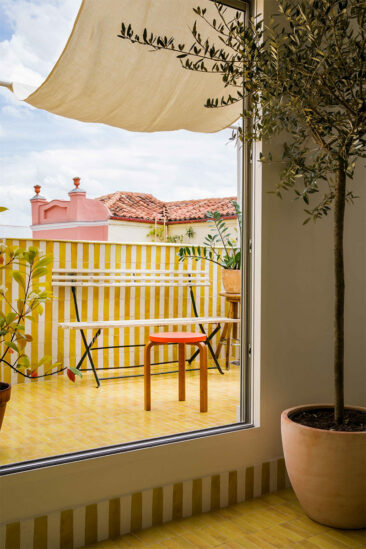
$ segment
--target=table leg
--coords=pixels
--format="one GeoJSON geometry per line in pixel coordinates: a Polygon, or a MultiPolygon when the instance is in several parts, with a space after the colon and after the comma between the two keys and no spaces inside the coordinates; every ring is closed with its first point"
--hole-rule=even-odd
{"type": "Polygon", "coordinates": [[[185,401],[186,399],[185,388],[185,344],[183,343],[179,343],[178,346],[178,353],[179,375],[179,401],[185,401]]]}
{"type": "Polygon", "coordinates": [[[153,347],[153,342],[149,342],[145,347],[144,352],[144,406],[146,411],[151,411],[151,357],[150,352],[152,345],[153,347]]]}
{"type": "Polygon", "coordinates": [[[230,368],[230,362],[231,342],[231,334],[233,326],[233,324],[232,323],[228,323],[228,327],[226,339],[226,358],[225,362],[226,370],[229,370],[230,368]]]}
{"type": "Polygon", "coordinates": [[[197,345],[200,351],[200,412],[207,412],[208,408],[208,380],[207,357],[207,346],[203,343],[199,342],[197,345]]]}
{"type": "MultiPolygon", "coordinates": [[[[238,312],[239,304],[238,302],[234,302],[233,305],[233,318],[238,320],[239,316],[238,312]]],[[[233,326],[233,339],[238,339],[238,325],[236,322],[233,326]]]]}

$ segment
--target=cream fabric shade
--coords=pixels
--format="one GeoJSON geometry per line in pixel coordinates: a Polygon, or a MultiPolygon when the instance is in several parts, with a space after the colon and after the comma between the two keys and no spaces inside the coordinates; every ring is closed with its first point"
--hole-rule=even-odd
{"type": "MultiPolygon", "coordinates": [[[[150,48],[129,42],[118,37],[122,22],[131,23],[134,30],[142,35],[144,27],[155,33],[175,37],[177,41],[190,45],[193,41],[190,29],[197,18],[192,9],[198,5],[207,8],[208,12],[217,13],[213,2],[206,0],[83,0],[72,31],[64,50],[48,77],[32,94],[25,85],[13,84],[14,93],[33,106],[66,117],[86,122],[102,123],[132,131],[147,132],[183,129],[200,132],[215,132],[228,126],[239,118],[241,107],[239,103],[225,108],[207,109],[204,104],[208,97],[220,97],[227,94],[220,75],[196,73],[183,69],[174,53],[165,51],[152,52],[150,48]]],[[[198,20],[198,26],[203,36],[214,37],[215,44],[220,45],[216,35],[208,26],[198,20]]]]}

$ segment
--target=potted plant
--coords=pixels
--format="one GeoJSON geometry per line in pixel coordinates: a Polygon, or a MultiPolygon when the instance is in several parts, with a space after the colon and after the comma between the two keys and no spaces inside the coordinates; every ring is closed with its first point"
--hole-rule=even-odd
{"type": "Polygon", "coordinates": [[[284,411],[282,415],[282,433],[285,458],[290,479],[301,504],[310,517],[327,525],[344,528],[361,528],[366,526],[366,408],[344,405],[344,307],[345,285],[343,243],[345,206],[356,198],[349,186],[354,174],[356,161],[366,156],[366,4],[357,0],[277,0],[279,19],[273,19],[267,26],[258,18],[244,20],[242,13],[229,11],[222,5],[216,4],[216,14],[212,17],[206,9],[198,7],[194,10],[199,20],[217,33],[217,42],[207,39],[195,23],[192,29],[194,44],[177,44],[173,37],[158,36],[146,29],[143,33],[136,34],[131,25],[122,24],[120,37],[156,50],[163,49],[171,51],[186,70],[220,74],[228,90],[226,97],[207,99],[207,108],[221,108],[239,101],[244,104],[242,140],[249,142],[260,139],[265,140],[280,134],[283,139],[282,157],[273,159],[269,153],[261,158],[263,162],[281,162],[284,167],[274,193],[281,198],[283,191],[293,190],[296,199],[304,201],[307,217],[304,222],[317,221],[332,212],[334,229],[334,280],[335,284],[334,339],[334,404],[300,406],[284,411]]]}
{"type": "MultiPolygon", "coordinates": [[[[183,261],[191,258],[198,261],[203,259],[214,263],[222,267],[222,282],[226,292],[240,294],[241,290],[241,252],[236,241],[230,234],[229,229],[222,217],[220,213],[216,212],[209,212],[206,214],[208,222],[212,224],[211,232],[205,238],[203,246],[185,246],[180,248],[178,252],[179,260],[183,261]]],[[[235,201],[233,201],[239,224],[241,228],[241,214],[239,206],[235,201]]]]}
{"type": "MultiPolygon", "coordinates": [[[[0,302],[1,306],[0,315],[0,365],[4,364],[22,377],[33,380],[50,376],[65,370],[59,362],[53,363],[51,356],[44,356],[36,363],[32,363],[26,351],[27,344],[33,341],[32,335],[26,332],[25,321],[34,322],[43,311],[43,305],[52,299],[52,294],[39,279],[48,273],[48,267],[52,262],[52,256],[43,253],[37,248],[31,245],[27,250],[20,247],[13,248],[5,244],[0,244],[0,272],[6,270],[10,280],[14,280],[18,286],[18,298],[14,301],[8,299],[6,287],[0,287],[0,302]],[[38,371],[41,366],[44,372],[40,375],[38,371]]],[[[2,425],[6,407],[11,395],[11,384],[0,381],[0,430],[2,425]]],[[[75,375],[81,376],[80,372],[71,366],[67,370],[67,374],[70,380],[75,381],[75,375]]],[[[4,211],[6,208],[1,207],[0,211],[4,211]]]]}

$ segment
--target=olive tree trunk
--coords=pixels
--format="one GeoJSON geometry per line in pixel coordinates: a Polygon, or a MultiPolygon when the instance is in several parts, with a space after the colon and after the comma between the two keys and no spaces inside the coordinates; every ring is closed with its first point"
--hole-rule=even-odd
{"type": "Polygon", "coordinates": [[[344,235],[344,220],[346,197],[346,173],[343,161],[340,160],[338,168],[336,180],[334,222],[334,258],[335,280],[335,307],[334,330],[334,370],[335,392],[335,421],[338,425],[342,423],[344,418],[344,313],[345,291],[344,262],[343,237],[344,235]]]}

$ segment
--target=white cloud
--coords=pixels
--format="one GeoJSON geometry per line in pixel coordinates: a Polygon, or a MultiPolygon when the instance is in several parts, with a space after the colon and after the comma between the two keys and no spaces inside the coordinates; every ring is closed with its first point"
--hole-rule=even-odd
{"type": "MultiPolygon", "coordinates": [[[[30,224],[30,198],[34,195],[33,186],[40,183],[48,199],[65,198],[72,185],[72,177],[80,176],[89,196],[96,196],[119,190],[149,192],[164,200],[173,200],[234,195],[236,191],[236,153],[233,144],[227,145],[229,133],[204,135],[179,132],[152,134],[138,134],[94,124],[87,124],[55,116],[18,101],[8,90],[0,88],[0,204],[8,207],[10,211],[2,214],[1,223],[30,224]]],[[[1,0],[1,9],[10,23],[6,39],[0,42],[0,79],[38,85],[49,72],[65,44],[80,4],[80,0],[1,0]]]]}
{"type": "Polygon", "coordinates": [[[72,177],[81,176],[82,184],[89,196],[93,197],[119,190],[137,191],[151,193],[164,200],[175,200],[216,196],[235,195],[235,151],[231,148],[226,148],[217,140],[205,140],[200,136],[193,136],[184,132],[173,141],[169,134],[145,135],[135,135],[135,139],[119,146],[111,146],[71,149],[67,148],[33,151],[26,155],[13,155],[3,159],[1,170],[3,181],[0,192],[0,202],[11,210],[3,216],[3,220],[12,218],[15,210],[26,224],[30,222],[30,206],[28,201],[34,193],[33,186],[39,183],[42,187],[42,193],[49,199],[59,198],[65,199],[73,184],[72,177]],[[197,169],[191,169],[192,163],[197,169]]]}
{"type": "Polygon", "coordinates": [[[61,52],[65,44],[80,4],[79,0],[2,0],[2,10],[10,22],[13,32],[11,38],[0,43],[0,79],[38,85],[51,69],[61,52]]]}

